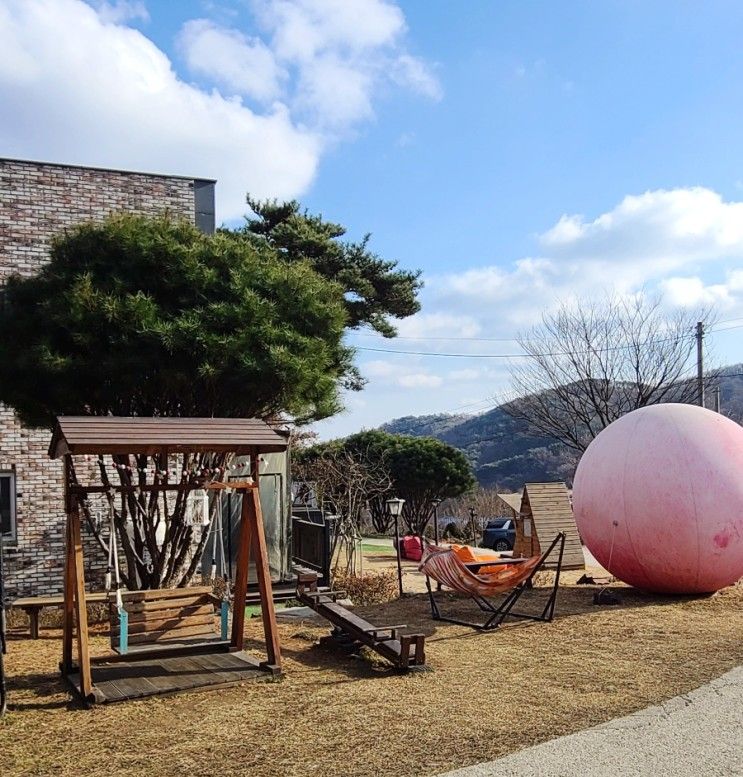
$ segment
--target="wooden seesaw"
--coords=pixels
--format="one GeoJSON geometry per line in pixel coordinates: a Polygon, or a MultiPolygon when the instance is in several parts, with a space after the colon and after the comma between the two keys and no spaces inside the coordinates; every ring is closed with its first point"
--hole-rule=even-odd
{"type": "Polygon", "coordinates": [[[401,634],[400,630],[406,628],[406,625],[377,626],[353,613],[337,602],[346,595],[344,591],[319,590],[317,573],[311,570],[302,569],[297,571],[297,599],[333,625],[333,633],[321,641],[330,642],[353,651],[360,645],[364,645],[379,654],[399,670],[405,671],[425,665],[425,634],[401,634]]]}

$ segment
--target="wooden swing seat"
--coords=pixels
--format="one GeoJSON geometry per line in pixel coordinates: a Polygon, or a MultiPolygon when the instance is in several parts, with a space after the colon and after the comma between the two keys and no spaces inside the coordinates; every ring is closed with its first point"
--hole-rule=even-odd
{"type": "MultiPolygon", "coordinates": [[[[158,645],[164,643],[190,641],[196,639],[209,640],[216,639],[214,601],[211,586],[123,592],[122,597],[128,616],[128,644],[132,646],[147,645],[158,645]]],[[[109,603],[112,648],[118,649],[120,636],[119,615],[115,603],[109,603]]]]}

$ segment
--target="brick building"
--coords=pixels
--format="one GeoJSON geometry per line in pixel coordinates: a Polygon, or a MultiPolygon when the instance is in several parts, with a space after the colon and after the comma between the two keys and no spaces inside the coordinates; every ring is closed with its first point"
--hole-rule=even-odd
{"type": "MultiPolygon", "coordinates": [[[[111,213],[124,211],[155,215],[167,212],[191,220],[204,231],[213,232],[215,225],[214,194],[215,181],[210,180],[4,159],[0,159],[0,285],[12,274],[33,275],[48,259],[50,239],[63,230],[85,221],[102,219],[111,213]]],[[[49,431],[24,428],[18,421],[12,409],[0,404],[0,528],[4,535],[7,596],[50,594],[62,591],[62,566],[64,543],[64,516],[62,501],[62,471],[60,462],[51,460],[46,456],[51,435],[49,431]]],[[[106,562],[88,537],[86,578],[90,579],[106,562]]],[[[1,369],[12,370],[12,365],[3,365],[1,369]]]]}

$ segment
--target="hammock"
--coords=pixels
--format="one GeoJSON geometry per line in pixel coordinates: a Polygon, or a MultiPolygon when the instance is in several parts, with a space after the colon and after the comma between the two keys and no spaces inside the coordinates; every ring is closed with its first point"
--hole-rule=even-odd
{"type": "Polygon", "coordinates": [[[462,546],[454,546],[450,549],[430,545],[425,551],[419,569],[423,573],[449,588],[468,595],[493,596],[510,590],[529,577],[542,556],[536,556],[517,563],[491,563],[501,560],[494,553],[490,559],[485,554],[473,552],[480,550],[462,546]],[[480,567],[477,572],[470,567],[480,567]]]}
{"type": "Polygon", "coordinates": [[[502,559],[499,555],[482,549],[465,546],[440,547],[429,544],[425,549],[419,568],[426,576],[426,582],[433,618],[485,630],[496,628],[508,616],[533,620],[552,621],[564,549],[565,535],[559,532],[544,554],[524,559],[502,559]],[[554,584],[546,605],[540,615],[517,613],[512,608],[546,560],[557,547],[559,553],[554,584]],[[445,617],[441,614],[430,583],[431,578],[448,588],[471,597],[483,611],[489,613],[487,620],[481,624],[445,617]],[[510,592],[503,602],[497,606],[486,598],[495,596],[510,592]]]}

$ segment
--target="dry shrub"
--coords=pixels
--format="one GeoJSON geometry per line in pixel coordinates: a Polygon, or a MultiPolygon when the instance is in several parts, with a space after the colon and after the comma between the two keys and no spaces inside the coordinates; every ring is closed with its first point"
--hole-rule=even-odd
{"type": "Polygon", "coordinates": [[[532,582],[533,586],[538,588],[554,586],[554,572],[544,570],[540,570],[533,575],[532,582]]]}
{"type": "Polygon", "coordinates": [[[351,574],[337,573],[334,579],[334,588],[345,591],[354,604],[362,606],[387,603],[397,598],[398,586],[396,573],[393,569],[376,572],[369,572],[362,574],[351,574]]]}

